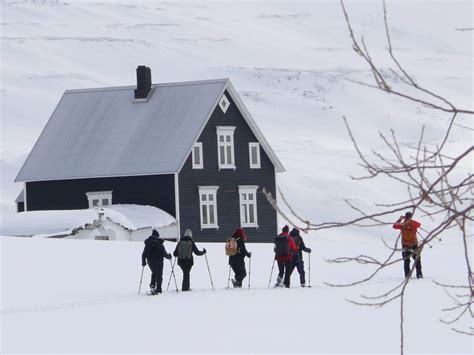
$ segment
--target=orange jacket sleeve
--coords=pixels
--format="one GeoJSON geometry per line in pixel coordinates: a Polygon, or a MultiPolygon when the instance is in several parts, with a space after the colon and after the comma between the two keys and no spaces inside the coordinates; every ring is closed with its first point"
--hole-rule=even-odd
{"type": "Polygon", "coordinates": [[[393,229],[399,229],[401,230],[403,226],[403,224],[399,222],[397,222],[393,224],[393,229]]]}

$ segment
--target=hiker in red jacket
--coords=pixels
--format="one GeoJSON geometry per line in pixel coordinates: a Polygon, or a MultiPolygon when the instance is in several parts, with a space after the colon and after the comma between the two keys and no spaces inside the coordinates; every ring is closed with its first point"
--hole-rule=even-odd
{"type": "Polygon", "coordinates": [[[277,260],[279,271],[275,287],[282,287],[282,280],[284,280],[283,283],[286,288],[290,288],[290,279],[293,268],[292,265],[293,257],[292,255],[298,253],[298,249],[293,239],[289,234],[289,228],[286,224],[282,229],[282,233],[281,233],[276,237],[274,242],[275,246],[274,250],[275,252],[275,260],[277,260]]]}
{"type": "Polygon", "coordinates": [[[409,277],[410,271],[410,258],[413,258],[415,261],[416,275],[417,278],[423,278],[421,262],[420,252],[418,248],[417,229],[421,227],[420,223],[412,219],[412,212],[406,212],[405,216],[401,216],[393,225],[393,228],[401,230],[402,238],[402,254],[404,261],[404,269],[405,277],[409,277]]]}

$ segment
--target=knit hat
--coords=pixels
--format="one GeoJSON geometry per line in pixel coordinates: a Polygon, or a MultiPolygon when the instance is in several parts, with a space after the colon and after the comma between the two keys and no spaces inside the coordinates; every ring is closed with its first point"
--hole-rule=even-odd
{"type": "Polygon", "coordinates": [[[289,228],[288,225],[286,225],[282,228],[282,232],[288,233],[289,232],[289,228]]]}
{"type": "Polygon", "coordinates": [[[152,237],[153,236],[159,237],[160,236],[158,231],[155,229],[153,229],[152,233],[152,237]]]}
{"type": "Polygon", "coordinates": [[[192,238],[192,231],[190,229],[186,229],[184,233],[184,236],[187,237],[188,237],[192,238]]]}
{"type": "Polygon", "coordinates": [[[406,212],[405,215],[405,219],[410,219],[412,217],[412,213],[410,212],[406,212]]]}

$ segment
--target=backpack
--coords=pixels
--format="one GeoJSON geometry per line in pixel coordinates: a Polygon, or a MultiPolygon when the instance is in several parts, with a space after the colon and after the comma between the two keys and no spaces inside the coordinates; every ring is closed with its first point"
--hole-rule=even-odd
{"type": "Polygon", "coordinates": [[[228,238],[225,247],[225,251],[226,255],[231,256],[233,256],[237,254],[238,250],[237,242],[235,238],[231,237],[232,238],[228,238]]]}
{"type": "Polygon", "coordinates": [[[275,245],[275,255],[278,256],[285,256],[290,254],[289,251],[288,238],[285,236],[277,236],[274,241],[275,245]]]}
{"type": "Polygon", "coordinates": [[[190,240],[181,240],[178,244],[178,258],[181,259],[190,259],[192,258],[193,246],[193,242],[190,240]]]}

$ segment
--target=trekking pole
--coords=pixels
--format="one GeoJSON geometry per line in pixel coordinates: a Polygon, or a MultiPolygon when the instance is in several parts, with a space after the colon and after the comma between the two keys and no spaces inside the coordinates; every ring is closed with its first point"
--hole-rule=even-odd
{"type": "Polygon", "coordinates": [[[230,286],[230,279],[231,271],[231,267],[229,264],[228,282],[227,287],[228,289],[230,286]]]}
{"type": "Polygon", "coordinates": [[[251,272],[251,256],[249,259],[249,272],[248,285],[249,290],[250,288],[251,272]]]}
{"type": "MultiPolygon", "coordinates": [[[[434,235],[432,237],[436,238],[440,243],[442,240],[442,239],[434,235]]],[[[424,231],[424,232],[428,234],[430,233],[426,230],[420,227],[420,229],[424,231]]],[[[417,230],[417,231],[421,237],[421,235],[420,232],[417,230]]]]}
{"type": "MultiPolygon", "coordinates": [[[[174,280],[176,292],[179,292],[174,271],[174,267],[172,261],[171,263],[171,259],[169,259],[170,263],[170,264],[172,268],[171,272],[174,280]]],[[[176,261],[176,258],[175,259],[176,261]]]]}
{"type": "Polygon", "coordinates": [[[431,250],[432,246],[432,245],[427,242],[425,237],[424,239],[423,236],[418,232],[417,232],[420,237],[422,240],[424,244],[428,245],[428,246],[431,250]]]}
{"type": "Polygon", "coordinates": [[[271,270],[270,279],[269,278],[268,288],[270,288],[271,280],[274,268],[275,263],[275,259],[274,258],[271,270]]]}
{"type": "Polygon", "coordinates": [[[145,267],[143,266],[142,268],[140,280],[138,292],[139,295],[140,293],[142,282],[143,275],[144,269],[145,267]]]}
{"type": "Polygon", "coordinates": [[[309,283],[308,287],[311,288],[311,253],[308,254],[309,258],[309,283]]]}
{"type": "Polygon", "coordinates": [[[208,253],[204,254],[206,262],[209,275],[211,284],[213,291],[215,291],[211,274],[208,261],[207,256],[207,254],[208,253]]]}
{"type": "MultiPolygon", "coordinates": [[[[170,273],[169,281],[168,282],[166,291],[170,290],[169,289],[170,284],[171,280],[171,279],[173,275],[174,274],[170,273]]],[[[172,265],[172,270],[174,270],[174,268],[176,261],[177,258],[175,258],[172,265]]]]}

